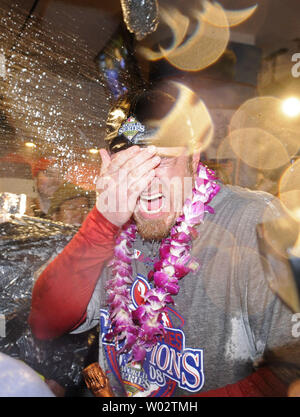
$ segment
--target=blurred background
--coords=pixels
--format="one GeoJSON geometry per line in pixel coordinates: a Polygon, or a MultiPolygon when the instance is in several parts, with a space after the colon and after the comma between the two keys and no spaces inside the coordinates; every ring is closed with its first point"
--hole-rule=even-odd
{"type": "MultiPolygon", "coordinates": [[[[105,123],[109,109],[124,94],[161,79],[174,77],[191,90],[190,104],[179,111],[201,114],[197,103],[202,103],[209,112],[214,128],[213,135],[202,145],[201,160],[214,169],[224,183],[268,192],[279,197],[285,210],[300,230],[300,0],[221,0],[215,3],[204,0],[147,0],[21,0],[17,2],[0,0],[0,234],[1,238],[0,279],[0,351],[27,363],[46,378],[61,397],[80,384],[80,374],[85,361],[94,351],[95,333],[69,336],[54,343],[38,343],[31,335],[26,319],[29,310],[32,284],[47,262],[59,253],[76,232],[95,202],[95,182],[101,166],[99,149],[105,145],[105,123]],[[22,214],[20,219],[9,214],[22,214]]],[[[299,232],[296,259],[300,258],[299,232]]],[[[274,240],[273,229],[269,229],[269,241],[274,240]]],[[[285,299],[294,299],[290,292],[285,299]]],[[[196,122],[201,127],[201,117],[196,122]]]]}
{"type": "MultiPolygon", "coordinates": [[[[156,3],[159,11],[165,14],[158,17],[156,28],[141,38],[127,29],[120,1],[81,0],[48,0],[8,2],[2,0],[0,4],[1,24],[0,51],[2,75],[0,82],[1,101],[0,128],[1,147],[0,192],[25,193],[31,198],[39,197],[39,171],[45,161],[53,178],[56,174],[62,182],[70,182],[85,190],[93,191],[95,179],[99,170],[99,148],[104,145],[105,125],[108,109],[114,98],[144,81],[152,81],[163,77],[180,76],[206,104],[214,123],[215,133],[209,147],[203,151],[202,158],[218,170],[223,181],[278,194],[279,181],[283,173],[299,157],[299,82],[297,68],[300,50],[300,3],[296,0],[261,0],[254,11],[255,2],[251,0],[222,0],[218,3],[223,9],[236,12],[235,23],[225,30],[216,31],[209,47],[219,52],[198,69],[175,65],[156,50],[158,44],[168,49],[179,38],[178,22],[186,23],[188,28],[184,40],[186,44],[197,34],[197,13],[203,11],[203,2],[192,0],[186,2],[161,0],[156,3]],[[143,48],[153,52],[154,56],[143,53],[143,48]],[[243,128],[243,134],[228,134],[243,128]],[[286,108],[278,108],[286,98],[286,108]],[[248,17],[244,14],[247,10],[251,12],[248,17]]],[[[55,186],[48,192],[46,183],[44,200],[55,191],[55,186]]],[[[206,42],[202,54],[208,52],[206,42]]],[[[39,210],[30,200],[32,209],[39,210]]],[[[212,12],[207,18],[215,19],[212,12]]]]}

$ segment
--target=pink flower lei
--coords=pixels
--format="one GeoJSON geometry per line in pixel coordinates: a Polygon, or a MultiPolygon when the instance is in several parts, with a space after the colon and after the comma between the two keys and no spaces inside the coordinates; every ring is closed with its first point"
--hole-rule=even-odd
{"type": "Polygon", "coordinates": [[[133,246],[136,236],[136,227],[133,222],[129,222],[123,226],[117,238],[113,259],[107,266],[111,267],[112,277],[106,285],[111,325],[111,330],[107,337],[124,344],[118,353],[131,351],[131,359],[138,362],[142,362],[148,350],[156,344],[159,336],[164,335],[164,328],[162,322],[162,315],[166,309],[166,305],[170,303],[174,304],[173,296],[179,292],[178,281],[192,270],[186,266],[191,257],[190,252],[192,245],[192,240],[198,235],[195,226],[203,222],[205,212],[214,213],[213,208],[208,205],[214,196],[219,192],[220,186],[215,182],[216,178],[215,173],[203,165],[199,163],[191,200],[187,199],[184,205],[182,215],[178,217],[175,224],[172,228],[169,237],[162,240],[160,248],[160,260],[154,265],[154,269],[148,274],[148,278],[154,281],[154,287],[144,295],[144,303],[132,311],[131,304],[130,287],[133,283],[132,268],[131,263],[133,256],[133,246]]]}

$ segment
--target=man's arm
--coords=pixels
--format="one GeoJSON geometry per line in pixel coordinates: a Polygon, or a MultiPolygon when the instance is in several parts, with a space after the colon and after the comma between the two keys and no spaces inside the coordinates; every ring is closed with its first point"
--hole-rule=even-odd
{"type": "Polygon", "coordinates": [[[90,213],[79,231],[65,248],[61,254],[50,263],[38,279],[33,290],[32,305],[29,322],[33,332],[40,339],[50,339],[71,331],[78,327],[85,320],[87,307],[105,263],[112,256],[116,234],[120,227],[130,219],[135,208],[138,197],[151,181],[155,174],[154,168],[158,165],[160,158],[155,156],[157,152],[154,146],[140,150],[136,145],[116,154],[112,159],[104,149],[100,150],[102,161],[101,172],[96,185],[99,195],[94,208],[90,213]],[[111,208],[107,201],[116,203],[111,208]]]}
{"type": "Polygon", "coordinates": [[[288,387],[267,367],[262,367],[247,377],[233,384],[230,384],[224,387],[193,395],[193,397],[287,397],[288,387]]]}
{"type": "Polygon", "coordinates": [[[107,260],[111,258],[114,246],[115,236],[119,228],[108,221],[95,207],[89,214],[79,231],[64,249],[47,267],[39,277],[33,289],[31,310],[29,318],[29,323],[35,336],[41,339],[52,339],[72,330],[84,321],[86,309],[98,279],[107,260]]]}

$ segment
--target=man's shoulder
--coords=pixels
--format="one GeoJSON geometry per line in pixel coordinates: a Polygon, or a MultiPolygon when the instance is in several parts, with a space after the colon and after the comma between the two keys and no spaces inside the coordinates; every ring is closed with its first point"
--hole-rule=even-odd
{"type": "Polygon", "coordinates": [[[221,190],[227,198],[231,198],[240,199],[241,201],[250,202],[252,201],[265,204],[269,204],[270,201],[277,200],[275,196],[267,192],[258,190],[254,190],[236,185],[231,185],[227,184],[221,186],[221,190]]]}
{"type": "Polygon", "coordinates": [[[251,235],[255,241],[257,227],[260,225],[277,221],[286,218],[287,214],[281,204],[279,199],[275,196],[263,191],[255,191],[237,186],[227,185],[223,185],[218,194],[211,203],[214,213],[212,216],[208,215],[205,220],[206,227],[213,231],[217,225],[223,230],[225,229],[235,236],[241,236],[246,239],[251,235]]]}
{"type": "Polygon", "coordinates": [[[215,209],[218,210],[222,205],[225,209],[227,205],[232,210],[245,210],[255,212],[262,212],[267,211],[274,216],[278,216],[282,214],[282,207],[279,199],[275,196],[271,194],[264,191],[257,190],[253,190],[235,185],[222,185],[218,198],[215,202],[215,209]]]}

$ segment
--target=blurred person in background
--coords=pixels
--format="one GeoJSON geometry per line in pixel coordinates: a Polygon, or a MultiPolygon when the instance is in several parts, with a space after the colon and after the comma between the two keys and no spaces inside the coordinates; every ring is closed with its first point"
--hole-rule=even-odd
{"type": "Polygon", "coordinates": [[[51,203],[49,210],[49,215],[52,220],[74,225],[81,225],[82,223],[93,206],[95,202],[95,192],[85,190],[82,188],[71,183],[64,183],[56,190],[52,196],[51,203]]]}
{"type": "Polygon", "coordinates": [[[51,205],[51,198],[54,193],[59,187],[63,181],[62,175],[59,168],[56,164],[56,160],[49,158],[42,157],[32,165],[32,174],[35,181],[35,186],[37,194],[37,198],[28,198],[27,202],[27,206],[26,215],[33,216],[43,218],[47,218],[49,217],[48,213],[51,205]]]}

